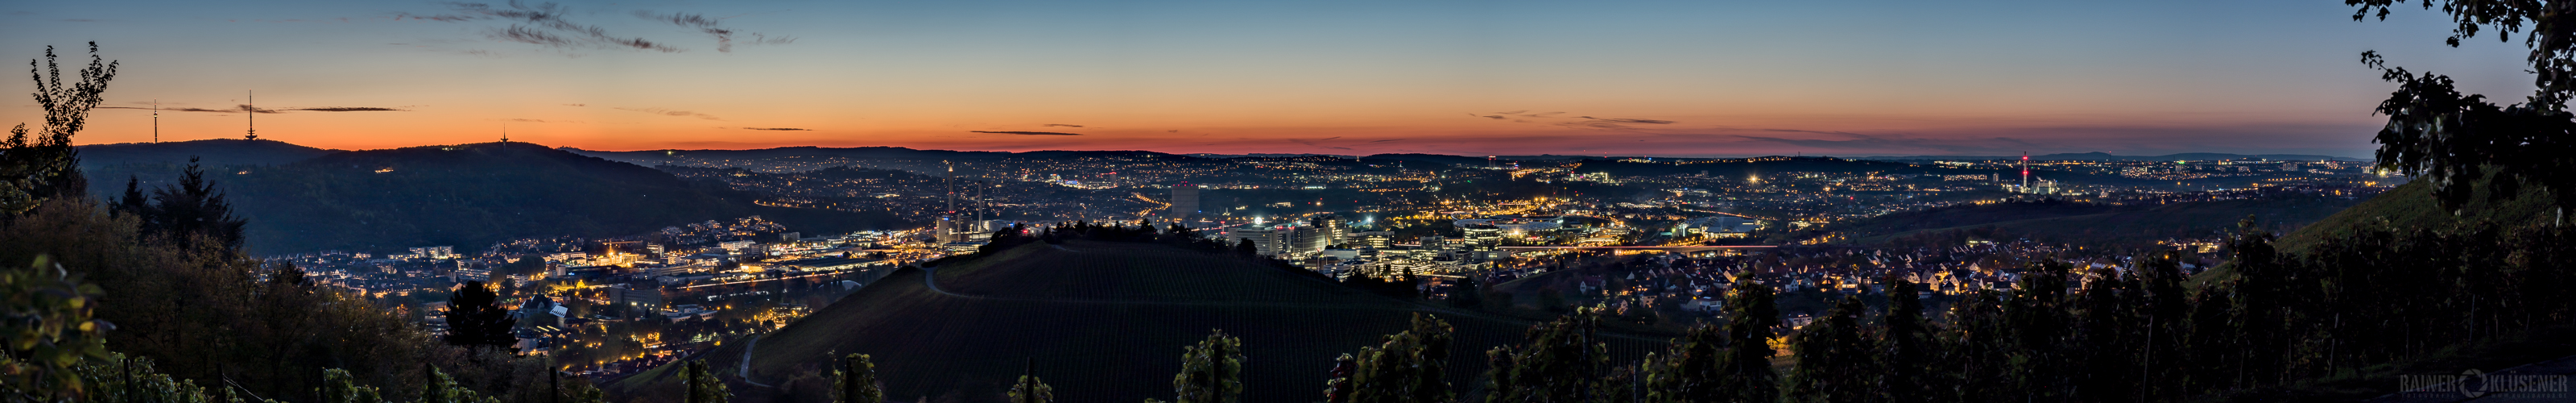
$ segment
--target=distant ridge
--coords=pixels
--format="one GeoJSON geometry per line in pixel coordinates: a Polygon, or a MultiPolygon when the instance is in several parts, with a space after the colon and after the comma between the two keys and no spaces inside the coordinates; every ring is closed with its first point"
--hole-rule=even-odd
{"type": "MultiPolygon", "coordinates": [[[[2129,156],[2115,155],[2103,152],[2067,153],[2036,155],[2029,156],[2034,160],[2057,161],[2170,161],[2193,160],[2254,160],[2258,159],[2277,161],[2369,161],[2372,159],[2319,155],[2283,154],[2260,154],[2254,155],[2219,153],[2183,153],[2154,156],[2129,156]]],[[[1897,161],[1946,160],[1997,160],[2018,159],[2022,156],[1971,156],[1953,155],[1945,156],[1920,155],[1916,156],[1886,156],[1856,157],[1851,159],[1897,161]]]]}
{"type": "Polygon", "coordinates": [[[121,143],[78,146],[82,165],[85,170],[95,167],[126,164],[158,164],[179,165],[187,163],[190,157],[202,157],[201,164],[208,166],[260,165],[277,165],[300,161],[340,151],[310,147],[272,140],[247,140],[226,138],[152,143],[121,143]]]}
{"type": "MultiPolygon", "coordinates": [[[[481,250],[497,241],[522,237],[635,235],[685,223],[759,215],[805,231],[851,230],[896,224],[891,217],[832,211],[756,206],[749,197],[716,184],[690,182],[656,169],[568,153],[528,143],[484,143],[336,152],[287,164],[209,168],[209,179],[231,199],[237,214],[247,219],[246,244],[256,254],[311,252],[331,249],[377,251],[417,246],[453,245],[461,252],[481,250]]],[[[98,178],[92,183],[113,182],[112,196],[122,191],[122,178],[98,178]]]]}

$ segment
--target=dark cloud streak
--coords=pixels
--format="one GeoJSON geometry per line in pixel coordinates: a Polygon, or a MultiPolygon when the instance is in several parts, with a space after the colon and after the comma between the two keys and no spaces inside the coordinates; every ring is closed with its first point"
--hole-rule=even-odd
{"type": "Polygon", "coordinates": [[[764,34],[738,31],[720,26],[720,21],[724,18],[711,18],[700,14],[685,13],[658,14],[640,10],[632,13],[637,17],[649,20],[669,23],[680,26],[695,29],[716,39],[718,43],[717,51],[724,53],[730,53],[736,34],[751,36],[750,44],[791,44],[796,38],[783,36],[773,38],[764,34]]]}
{"type": "Polygon", "coordinates": [[[567,49],[588,48],[616,48],[674,53],[686,50],[680,48],[655,42],[639,37],[622,37],[610,34],[600,26],[574,23],[564,17],[572,12],[567,8],[554,3],[540,3],[532,5],[512,0],[505,8],[483,3],[452,2],[444,3],[456,13],[435,15],[397,14],[396,19],[413,19],[444,22],[463,22],[483,20],[498,20],[512,22],[508,27],[487,29],[486,36],[496,40],[538,45],[546,47],[567,49]]]}
{"type": "Polygon", "coordinates": [[[969,131],[975,133],[1002,134],[1041,136],[1082,136],[1083,134],[1070,133],[1050,132],[1020,131],[969,131]]]}

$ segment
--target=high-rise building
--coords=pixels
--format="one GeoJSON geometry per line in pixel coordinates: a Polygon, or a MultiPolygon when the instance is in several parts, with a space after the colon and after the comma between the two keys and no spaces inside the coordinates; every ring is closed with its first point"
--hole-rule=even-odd
{"type": "Polygon", "coordinates": [[[1171,220],[1177,221],[1186,219],[1199,213],[1199,188],[1193,184],[1183,183],[1172,187],[1171,193],[1171,207],[1168,215],[1171,220]]]}
{"type": "Polygon", "coordinates": [[[1272,225],[1247,225],[1226,229],[1226,238],[1229,244],[1250,240],[1255,245],[1257,254],[1278,257],[1294,261],[1314,256],[1322,251],[1329,241],[1318,227],[1292,222],[1291,223],[1272,225]]]}
{"type": "Polygon", "coordinates": [[[1344,239],[1350,232],[1347,223],[1337,215],[1327,213],[1310,218],[1308,224],[1317,228],[1319,241],[1327,246],[1338,243],[1342,243],[1344,239]]]}

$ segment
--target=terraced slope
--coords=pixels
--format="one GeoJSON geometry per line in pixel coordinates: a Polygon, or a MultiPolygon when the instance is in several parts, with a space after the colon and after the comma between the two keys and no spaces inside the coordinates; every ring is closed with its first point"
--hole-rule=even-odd
{"type": "MultiPolygon", "coordinates": [[[[1059,401],[1133,402],[1148,398],[1171,399],[1171,377],[1178,369],[1181,349],[1217,328],[1242,338],[1247,346],[1246,397],[1254,402],[1304,402],[1317,400],[1334,357],[1377,342],[1382,335],[1399,331],[1413,312],[1433,312],[1457,326],[1458,342],[1453,346],[1450,377],[1461,391],[1473,387],[1481,376],[1486,348],[1519,342],[1528,323],[1419,305],[1360,292],[1232,256],[1143,243],[1073,242],[1062,245],[1032,244],[971,261],[931,269],[897,272],[757,342],[748,362],[751,380],[770,385],[823,367],[826,357],[854,352],[873,355],[891,401],[1000,401],[1006,384],[1033,360],[1036,373],[1055,387],[1059,401]]],[[[1632,361],[1661,346],[1666,336],[1604,335],[1619,361],[1632,361]]],[[[729,345],[704,357],[711,363],[738,363],[741,352],[729,345]]],[[[620,386],[665,382],[645,377],[620,386]]],[[[747,397],[775,391],[735,390],[747,397]]]]}

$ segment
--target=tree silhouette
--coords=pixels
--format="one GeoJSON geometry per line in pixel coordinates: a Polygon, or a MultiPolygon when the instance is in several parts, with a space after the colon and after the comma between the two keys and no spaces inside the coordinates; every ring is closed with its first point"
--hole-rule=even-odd
{"type": "Polygon", "coordinates": [[[1926,401],[1932,398],[1934,381],[1930,375],[1937,369],[1930,366],[1932,343],[1932,333],[1925,323],[1917,284],[1891,274],[1886,295],[1888,311],[1885,316],[1882,327],[1877,333],[1882,364],[1881,401],[1895,402],[1926,401]]]}
{"type": "Polygon", "coordinates": [[[686,364],[684,381],[686,385],[686,403],[724,403],[729,400],[730,395],[724,382],[717,378],[708,364],[703,360],[691,360],[686,364]]]}
{"type": "Polygon", "coordinates": [[[1726,297],[1727,322],[1726,334],[1729,345],[1721,372],[1724,374],[1722,390],[1732,391],[1733,395],[1718,401],[1739,402],[1772,402],[1778,400],[1778,374],[1773,370],[1770,360],[1776,353],[1769,343],[1773,334],[1772,329],[1780,324],[1779,313],[1774,295],[1768,286],[1753,281],[1750,276],[1742,276],[1730,289],[1726,297]]]}
{"type": "Polygon", "coordinates": [[[1357,355],[1345,354],[1338,358],[1332,377],[1327,381],[1326,401],[1332,403],[1446,402],[1455,397],[1444,377],[1448,359],[1449,346],[1453,340],[1451,325],[1428,314],[1414,313],[1409,330],[1386,336],[1379,346],[1363,347],[1357,355]]]}
{"type": "Polygon", "coordinates": [[[1052,387],[1044,383],[1041,379],[1034,375],[1033,359],[1024,370],[1024,374],[1017,379],[1006,395],[1009,403],[1045,403],[1052,402],[1054,398],[1052,387]]]}
{"type": "Polygon", "coordinates": [[[152,192],[153,206],[145,211],[145,231],[163,237],[183,247],[192,247],[200,242],[230,250],[237,250],[241,247],[243,230],[246,221],[233,215],[232,208],[222,192],[215,189],[214,184],[207,180],[197,158],[192,157],[177,184],[162,187],[152,192]]]}
{"type": "Polygon", "coordinates": [[[53,47],[47,46],[41,68],[35,60],[30,60],[30,72],[38,89],[31,95],[45,111],[44,125],[31,137],[24,123],[14,127],[5,141],[0,141],[0,214],[23,214],[48,197],[85,195],[87,183],[78,168],[77,150],[72,145],[72,137],[85,128],[85,122],[91,110],[104,100],[101,96],[116,73],[118,63],[106,61],[98,53],[98,45],[93,41],[89,44],[92,60],[87,67],[77,72],[78,81],[68,84],[63,82],[53,47]]]}
{"type": "Polygon", "coordinates": [[[511,332],[516,320],[509,317],[506,309],[498,305],[498,295],[482,281],[469,281],[456,288],[444,313],[449,325],[449,333],[446,337],[447,344],[474,347],[507,347],[516,343],[516,338],[511,332]]]}
{"type": "Polygon", "coordinates": [[[1174,376],[1173,383],[1176,395],[1175,403],[1242,403],[1243,348],[1241,340],[1227,335],[1220,331],[1212,330],[1208,338],[1194,346],[1185,347],[1181,372],[1174,376]]]}
{"type": "Polygon", "coordinates": [[[1866,307],[1857,295],[1846,297],[1829,310],[1825,317],[1804,328],[1797,337],[1793,348],[1798,359],[1789,380],[1791,402],[1853,402],[1878,401],[1879,396],[1875,393],[1876,379],[1882,373],[1875,365],[1875,356],[1869,343],[1861,331],[1859,317],[1866,313],[1866,307]]]}
{"type": "Polygon", "coordinates": [[[843,359],[843,369],[835,371],[834,401],[840,403],[881,403],[884,399],[882,387],[879,383],[870,356],[863,354],[850,354],[843,359]]]}

